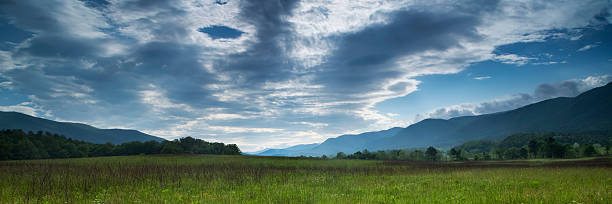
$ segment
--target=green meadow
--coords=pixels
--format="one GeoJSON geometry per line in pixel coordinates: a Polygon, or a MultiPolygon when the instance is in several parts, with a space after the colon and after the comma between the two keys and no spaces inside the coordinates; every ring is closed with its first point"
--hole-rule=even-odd
{"type": "Polygon", "coordinates": [[[612,158],[592,158],[572,160],[533,160],[470,162],[424,162],[356,160],[327,160],[302,158],[201,155],[184,155],[180,156],[137,156],[15,161],[0,161],[0,203],[610,203],[612,199],[612,158]]]}

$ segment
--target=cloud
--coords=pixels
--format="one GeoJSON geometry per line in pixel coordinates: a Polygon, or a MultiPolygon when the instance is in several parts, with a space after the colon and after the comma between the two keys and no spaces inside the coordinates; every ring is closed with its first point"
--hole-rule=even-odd
{"type": "Polygon", "coordinates": [[[38,113],[45,112],[35,107],[32,106],[34,105],[30,102],[23,102],[16,105],[6,106],[0,106],[0,111],[10,111],[24,113],[30,115],[36,116],[41,115],[38,113]]]}
{"type": "MultiPolygon", "coordinates": [[[[377,103],[409,94],[419,89],[419,76],[457,73],[474,63],[490,60],[519,65],[532,62],[534,58],[513,53],[493,53],[498,46],[522,42],[543,41],[555,34],[551,30],[570,30],[610,19],[602,9],[609,5],[604,1],[546,2],[520,1],[398,1],[361,0],[357,1],[293,1],[281,0],[259,1],[186,1],[164,0],[98,1],[50,0],[42,2],[33,0],[13,0],[0,5],[1,21],[31,34],[0,53],[0,76],[3,89],[26,96],[30,105],[13,104],[31,113],[27,106],[48,110],[55,119],[86,122],[101,127],[125,127],[144,130],[167,138],[189,135],[219,141],[227,141],[253,148],[284,143],[319,142],[324,138],[352,131],[368,131],[406,124],[391,113],[384,113],[374,109],[377,103]]],[[[499,100],[498,105],[464,108],[475,113],[513,105],[499,100]]],[[[549,93],[543,87],[541,94],[549,93]]]]}
{"type": "Polygon", "coordinates": [[[538,59],[529,57],[519,56],[515,54],[506,54],[504,55],[499,55],[495,56],[495,60],[505,64],[514,64],[520,66],[527,64],[530,61],[538,59]]]}
{"type": "Polygon", "coordinates": [[[215,130],[220,131],[224,133],[273,133],[283,131],[283,129],[271,128],[261,128],[245,127],[225,126],[208,126],[208,128],[214,131],[215,130]]]}
{"type": "Polygon", "coordinates": [[[393,113],[387,113],[386,115],[390,117],[395,117],[399,116],[399,114],[393,113]]]}
{"type": "Polygon", "coordinates": [[[468,103],[439,108],[428,113],[416,116],[416,120],[421,120],[427,118],[441,118],[446,119],[454,117],[476,115],[478,115],[506,111],[514,109],[533,103],[557,97],[574,97],[585,91],[589,90],[593,88],[603,86],[612,81],[612,75],[603,75],[599,76],[592,76],[582,79],[575,79],[554,83],[544,83],[537,86],[532,94],[520,93],[489,101],[480,103],[468,103]]]}
{"type": "Polygon", "coordinates": [[[329,125],[325,123],[308,122],[302,121],[300,122],[288,122],[291,124],[300,125],[304,125],[313,127],[317,128],[322,127],[326,127],[329,125]]]}
{"type": "Polygon", "coordinates": [[[577,50],[579,52],[587,51],[588,50],[599,46],[599,44],[591,44],[587,45],[577,50]]]}
{"type": "Polygon", "coordinates": [[[480,76],[478,77],[473,77],[473,79],[478,80],[483,80],[493,78],[490,76],[480,76]]]}

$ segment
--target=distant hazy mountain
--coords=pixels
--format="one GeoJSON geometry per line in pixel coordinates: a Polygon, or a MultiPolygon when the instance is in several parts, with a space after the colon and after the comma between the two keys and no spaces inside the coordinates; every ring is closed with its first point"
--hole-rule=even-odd
{"type": "MultiPolygon", "coordinates": [[[[612,130],[612,82],[605,86],[593,89],[571,98],[563,97],[547,100],[522,107],[514,110],[490,114],[452,118],[447,120],[441,119],[427,119],[404,128],[394,128],[377,132],[370,132],[357,135],[345,135],[335,138],[331,138],[309,149],[297,151],[292,151],[288,149],[276,150],[277,155],[291,156],[304,155],[332,155],[338,152],[352,153],[366,149],[372,151],[394,149],[419,148],[428,146],[447,147],[458,145],[471,140],[501,140],[510,135],[520,133],[565,132],[606,131],[612,130]]],[[[263,151],[260,155],[265,155],[263,151]]]]}
{"type": "Polygon", "coordinates": [[[256,155],[269,156],[298,156],[302,155],[309,156],[316,156],[325,154],[327,155],[334,154],[338,152],[354,152],[353,150],[357,149],[356,151],[362,150],[368,147],[369,144],[380,139],[393,136],[404,128],[397,127],[386,130],[375,132],[368,132],[355,135],[344,135],[334,138],[329,138],[324,142],[305,145],[298,145],[282,149],[270,149],[262,152],[256,153],[256,155]]]}
{"type": "Polygon", "coordinates": [[[261,151],[253,153],[251,153],[255,155],[272,156],[282,156],[293,155],[299,153],[303,151],[312,149],[314,147],[319,145],[321,143],[315,143],[311,144],[303,144],[297,145],[282,149],[268,149],[261,151]]]}
{"type": "Polygon", "coordinates": [[[100,129],[84,124],[78,123],[60,122],[39,118],[16,112],[4,112],[0,111],[0,129],[20,129],[26,132],[29,131],[42,131],[60,134],[69,138],[86,141],[94,143],[103,143],[110,142],[116,144],[133,141],[151,141],[149,140],[163,141],[164,139],[146,134],[136,130],[114,129],[100,129]]]}

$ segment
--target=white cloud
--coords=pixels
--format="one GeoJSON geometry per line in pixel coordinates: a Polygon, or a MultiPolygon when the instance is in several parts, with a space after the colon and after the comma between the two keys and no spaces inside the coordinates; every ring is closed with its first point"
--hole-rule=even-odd
{"type": "Polygon", "coordinates": [[[393,113],[386,113],[387,116],[391,117],[395,117],[399,116],[399,114],[393,113]]]}
{"type": "Polygon", "coordinates": [[[0,111],[11,111],[23,113],[34,116],[38,116],[39,115],[38,112],[42,112],[42,111],[38,109],[30,102],[22,102],[22,103],[14,105],[6,106],[0,106],[0,111]]]}
{"type": "Polygon", "coordinates": [[[591,44],[587,45],[577,50],[579,52],[587,51],[587,50],[600,46],[597,44],[591,44]]]}
{"type": "Polygon", "coordinates": [[[141,102],[145,104],[151,105],[154,110],[161,112],[167,109],[178,109],[188,111],[193,111],[192,107],[186,104],[179,104],[171,102],[169,98],[166,97],[164,91],[159,89],[154,84],[149,84],[149,89],[140,91],[141,102]]]}
{"type": "Polygon", "coordinates": [[[562,61],[550,61],[542,62],[538,62],[530,63],[533,65],[550,65],[561,64],[565,64],[568,62],[564,60],[562,61]]]}
{"type": "Polygon", "coordinates": [[[283,129],[273,128],[264,128],[246,127],[226,126],[208,126],[209,129],[216,131],[220,131],[223,133],[274,133],[278,132],[283,131],[283,129]]]}
{"type": "Polygon", "coordinates": [[[519,56],[515,54],[506,54],[504,55],[496,55],[494,59],[502,63],[509,64],[514,64],[520,66],[527,64],[530,61],[538,59],[529,57],[519,56]]]}
{"type": "Polygon", "coordinates": [[[213,113],[203,117],[202,118],[202,119],[209,120],[227,120],[244,119],[248,119],[253,117],[238,114],[224,113],[213,113]]]}
{"type": "Polygon", "coordinates": [[[489,79],[492,77],[490,76],[481,76],[477,77],[473,77],[473,79],[478,80],[482,80],[489,79]]]}
{"type": "Polygon", "coordinates": [[[304,125],[317,128],[323,127],[327,127],[329,125],[325,123],[310,122],[302,121],[299,122],[289,122],[289,124],[302,125],[304,125]]]}
{"type": "Polygon", "coordinates": [[[573,36],[569,39],[573,41],[579,40],[584,36],[582,35],[576,35],[578,36],[573,36]]]}
{"type": "Polygon", "coordinates": [[[11,89],[11,86],[12,82],[10,81],[6,81],[4,82],[0,82],[0,88],[9,89],[11,89]]]}

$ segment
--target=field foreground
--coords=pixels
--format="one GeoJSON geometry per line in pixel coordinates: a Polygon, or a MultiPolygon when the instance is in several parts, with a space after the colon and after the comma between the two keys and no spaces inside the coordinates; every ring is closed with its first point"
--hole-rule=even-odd
{"type": "Polygon", "coordinates": [[[342,160],[328,160],[287,158],[238,156],[140,156],[0,162],[0,203],[153,203],[450,203],[606,203],[612,201],[612,158],[595,158],[572,160],[547,160],[438,163],[425,162],[342,160]]]}

